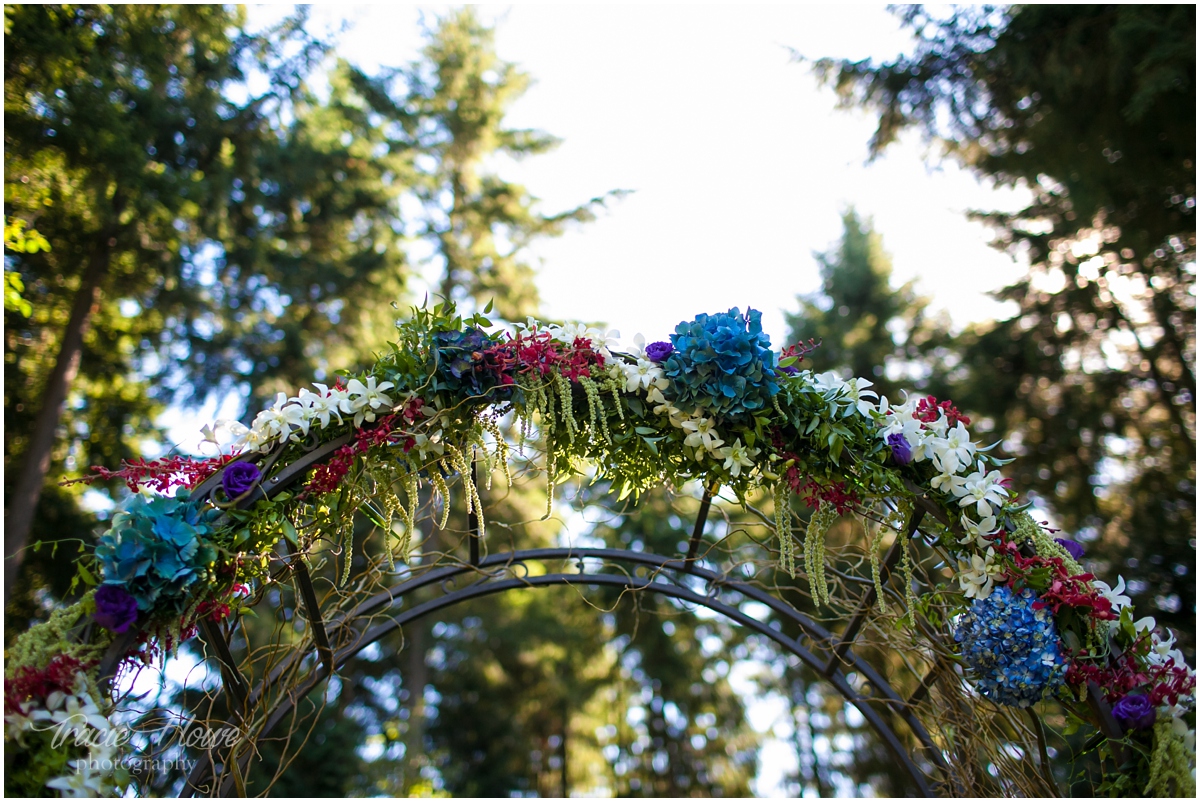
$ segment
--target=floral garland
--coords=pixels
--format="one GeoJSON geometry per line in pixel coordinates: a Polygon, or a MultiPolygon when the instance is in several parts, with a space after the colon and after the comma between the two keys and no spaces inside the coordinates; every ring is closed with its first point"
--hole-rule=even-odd
{"type": "MultiPolygon", "coordinates": [[[[1115,588],[1083,571],[1079,543],[1054,538],[1021,507],[998,468],[1006,462],[972,440],[965,417],[948,401],[913,396],[898,405],[876,395],[869,381],[799,368],[812,343],[773,352],[756,310],[703,315],[679,325],[667,341],[618,345],[616,332],[530,320],[505,333],[479,314],[463,320],[448,303],[398,322],[399,342],[368,371],[278,397],[247,426],[231,421],[204,428],[207,443],[232,438],[212,459],[174,458],[95,472],[85,480],[121,478],[138,491],[123,503],[91,556],[80,563],[78,581],[93,588],[78,602],[22,636],[7,656],[5,687],[6,736],[24,792],[53,789],[69,794],[118,793],[127,776],[94,767],[119,763],[98,690],[98,656],[117,633],[137,633],[126,660],[150,660],[195,635],[200,620],[221,620],[255,600],[268,580],[267,565],[280,536],[304,551],[319,532],[348,539],[354,509],[367,510],[387,533],[399,517],[404,535],[392,548],[406,559],[420,485],[428,483],[448,502],[450,481],[457,476],[468,512],[484,513],[468,466],[476,449],[507,474],[509,447],[498,420],[512,412],[520,442],[536,440],[544,453],[550,506],[556,481],[586,460],[625,498],[666,482],[677,487],[691,479],[730,488],[741,500],[758,491],[774,495],[781,567],[795,577],[797,558],[787,510],[793,493],[814,510],[803,539],[802,564],[817,605],[829,602],[824,577],[824,533],[839,515],[884,506],[887,526],[902,532],[919,495],[934,502],[953,525],[933,527],[937,546],[956,557],[959,606],[953,629],[966,674],[980,694],[1000,704],[1026,708],[1042,699],[1083,700],[1090,682],[1101,687],[1130,744],[1144,744],[1137,793],[1193,794],[1195,673],[1151,617],[1135,620],[1121,578],[1115,588]],[[312,469],[300,491],[263,498],[241,509],[258,487],[316,445],[349,435],[345,444],[312,469]],[[68,749],[50,750],[45,724],[79,716],[94,737],[79,739],[68,749]],[[192,491],[220,470],[220,490],[194,499],[192,491]],[[405,489],[407,504],[373,489],[395,482],[405,489]]],[[[871,549],[876,584],[881,530],[871,549]]],[[[912,572],[906,549],[901,568],[912,572]]],[[[908,581],[909,608],[917,606],[908,581]]]]}

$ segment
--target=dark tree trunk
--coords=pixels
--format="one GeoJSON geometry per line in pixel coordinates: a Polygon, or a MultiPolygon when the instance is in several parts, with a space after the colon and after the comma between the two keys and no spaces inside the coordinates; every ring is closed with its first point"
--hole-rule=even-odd
{"type": "Polygon", "coordinates": [[[5,599],[6,605],[24,556],[35,512],[49,468],[57,428],[68,392],[78,372],[86,333],[98,301],[100,287],[107,272],[113,240],[105,233],[99,239],[82,276],[53,370],[48,379],[26,451],[23,458],[17,483],[6,505],[5,532],[5,599]]]}

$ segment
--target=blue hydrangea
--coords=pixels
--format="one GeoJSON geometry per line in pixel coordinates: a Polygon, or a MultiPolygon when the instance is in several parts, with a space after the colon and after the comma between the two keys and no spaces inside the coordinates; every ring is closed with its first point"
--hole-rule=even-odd
{"type": "Polygon", "coordinates": [[[674,351],[662,363],[666,376],[671,379],[676,401],[681,407],[703,406],[710,413],[727,417],[745,416],[767,407],[779,389],[776,383],[776,355],[772,352],[769,337],[762,332],[760,312],[750,309],[744,317],[737,307],[725,313],[698,315],[693,321],[680,323],[670,338],[674,351]]]}
{"type": "Polygon", "coordinates": [[[437,376],[439,385],[460,396],[483,396],[495,390],[501,382],[499,372],[484,362],[483,351],[496,343],[477,327],[470,327],[462,331],[448,331],[435,333],[433,337],[437,350],[437,376]]]}
{"type": "Polygon", "coordinates": [[[955,630],[955,639],[960,644],[968,675],[978,691],[988,698],[1001,704],[1022,708],[1029,707],[1062,685],[1065,671],[1061,642],[1051,612],[1045,608],[1034,610],[1033,605],[1039,598],[1028,587],[1015,594],[1009,586],[997,586],[986,599],[976,599],[967,613],[962,616],[955,630]]]}
{"type": "Polygon", "coordinates": [[[120,587],[135,599],[139,610],[184,612],[189,605],[188,588],[203,578],[216,557],[216,551],[206,538],[212,531],[212,522],[221,512],[215,509],[205,510],[191,502],[187,489],[180,489],[174,498],[158,497],[150,498],[137,494],[129,498],[114,516],[109,530],[99,539],[96,554],[101,564],[105,585],[120,587]]]}

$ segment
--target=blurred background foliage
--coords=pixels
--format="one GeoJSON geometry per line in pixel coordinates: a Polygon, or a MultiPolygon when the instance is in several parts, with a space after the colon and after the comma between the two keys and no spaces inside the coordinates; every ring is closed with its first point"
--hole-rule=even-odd
{"type": "MultiPolygon", "coordinates": [[[[588,221],[620,190],[547,214],[530,191],[487,171],[489,155],[535,156],[558,144],[547,132],[507,128],[505,112],[529,86],[529,77],[496,55],[491,32],[470,10],[451,11],[431,25],[421,59],[369,77],[305,30],[303,10],[265,31],[248,32],[242,10],[224,6],[5,6],[5,642],[64,599],[79,545],[92,543],[105,515],[59,480],[162,448],[161,411],[236,394],[247,419],[272,395],[368,362],[392,334],[393,302],[412,303],[411,278],[422,270],[444,296],[516,319],[539,309],[528,244],[588,221]],[[318,70],[329,88],[312,89],[318,70]]],[[[848,107],[865,107],[880,120],[869,151],[878,155],[908,127],[991,183],[1030,187],[1035,201],[1017,213],[976,212],[1030,272],[998,295],[1016,303],[1013,316],[955,332],[910,285],[895,286],[885,245],[853,208],[844,210],[844,237],[819,255],[821,290],[799,299],[789,319],[792,341],[822,341],[804,366],[867,377],[895,401],[904,389],[953,398],[982,438],[1002,441],[1016,459],[1006,473],[1049,518],[1086,542],[1089,565],[1104,575],[1123,575],[1137,607],[1176,629],[1189,660],[1195,661],[1195,7],[1082,5],[896,9],[915,37],[912,53],[884,63],[820,59],[810,63],[848,107]]],[[[559,589],[501,595],[454,609],[358,656],[313,704],[312,730],[298,757],[266,743],[250,788],[279,795],[749,795],[764,736],[748,724],[747,699],[729,681],[735,665],[759,665],[755,686],[787,707],[799,771],[785,781],[789,793],[905,793],[904,779],[842,697],[738,627],[655,598],[600,600],[559,589]]],[[[697,500],[658,493],[617,514],[599,483],[565,500],[587,521],[590,543],[671,554],[685,541],[697,500]]],[[[493,529],[491,549],[558,545],[562,526],[493,529]]],[[[544,499],[517,490],[489,500],[493,522],[538,519],[544,499]]],[[[264,644],[278,634],[274,611],[239,627],[246,644],[264,644]]],[[[445,532],[424,532],[423,553],[453,548],[466,522],[453,519],[445,532]]],[[[187,707],[189,691],[166,684],[162,701],[187,707]]],[[[843,525],[830,538],[862,537],[843,525]]]]}

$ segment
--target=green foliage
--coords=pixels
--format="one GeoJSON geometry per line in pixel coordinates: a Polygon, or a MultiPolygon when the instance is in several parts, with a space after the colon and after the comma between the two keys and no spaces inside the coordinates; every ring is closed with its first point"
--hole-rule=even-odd
{"type": "Polygon", "coordinates": [[[940,18],[918,6],[904,7],[900,17],[917,34],[914,53],[883,64],[819,59],[816,71],[836,87],[846,105],[866,106],[879,117],[871,153],[877,154],[909,125],[942,142],[950,155],[996,184],[1020,184],[1034,193],[1032,205],[1014,213],[981,213],[976,216],[999,229],[997,245],[1030,260],[1030,275],[997,294],[1019,307],[1013,318],[972,328],[955,344],[963,362],[952,388],[960,407],[989,421],[1007,438],[1017,459],[1008,471],[1018,486],[1027,487],[1067,530],[1080,530],[1089,543],[1090,569],[1119,571],[1129,580],[1135,604],[1156,607],[1158,621],[1180,629],[1184,652],[1192,654],[1195,595],[1195,8],[1191,6],[1017,6],[1001,11],[988,7],[959,7],[940,18]]]}
{"type": "MultiPolygon", "coordinates": [[[[32,229],[25,231],[25,220],[16,219],[9,223],[6,217],[4,228],[4,250],[19,253],[34,253],[50,249],[49,244],[40,233],[32,229]]],[[[9,271],[6,264],[4,275],[4,311],[9,312],[18,312],[27,319],[32,313],[32,305],[22,297],[25,287],[18,273],[14,271],[9,271]]]]}

